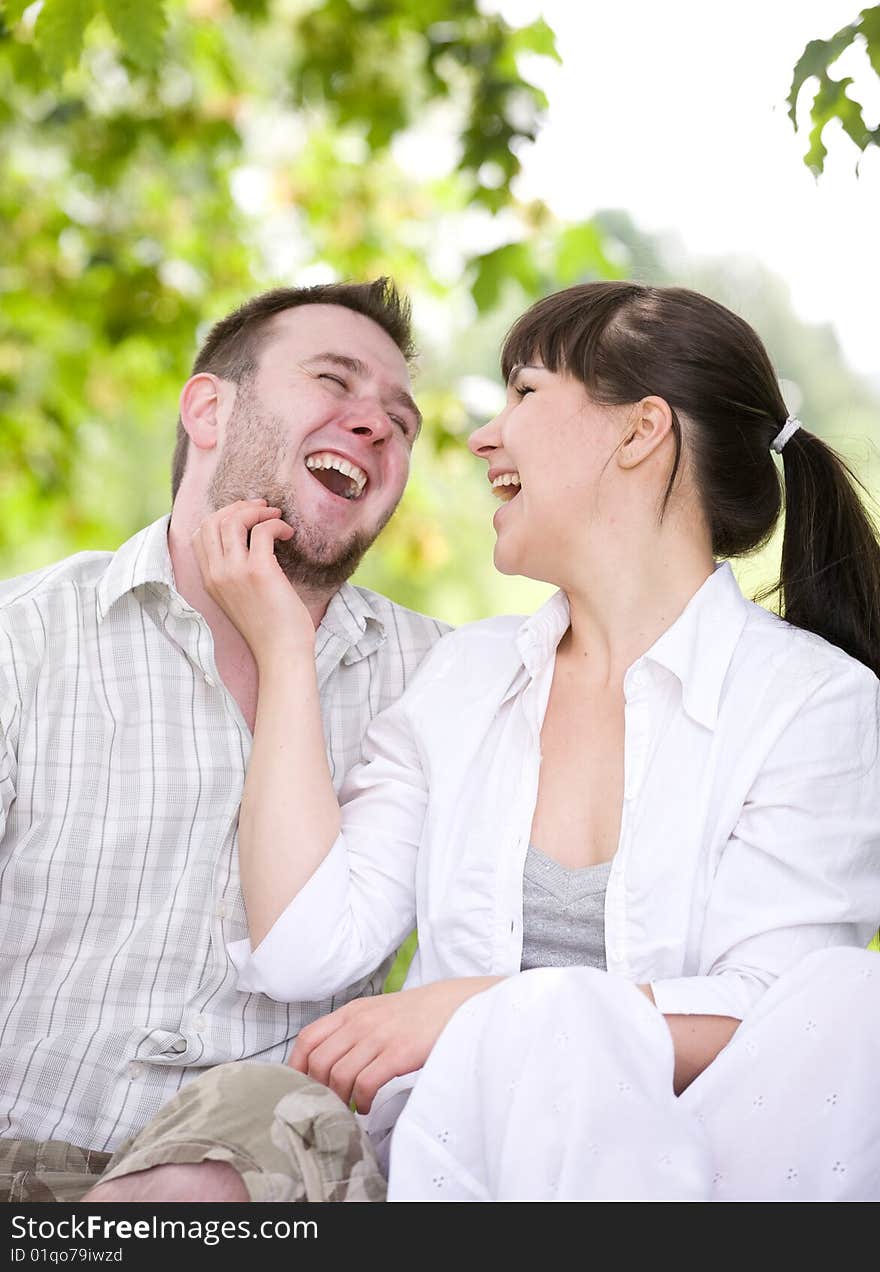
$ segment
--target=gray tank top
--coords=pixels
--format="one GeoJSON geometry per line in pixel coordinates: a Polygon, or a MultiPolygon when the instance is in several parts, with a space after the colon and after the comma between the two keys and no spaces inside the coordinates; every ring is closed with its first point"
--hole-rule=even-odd
{"type": "Polygon", "coordinates": [[[521,965],[523,971],[538,967],[559,967],[575,965],[606,969],[604,918],[605,893],[612,863],[607,862],[578,869],[568,869],[530,845],[525,862],[523,888],[523,947],[521,965]]]}

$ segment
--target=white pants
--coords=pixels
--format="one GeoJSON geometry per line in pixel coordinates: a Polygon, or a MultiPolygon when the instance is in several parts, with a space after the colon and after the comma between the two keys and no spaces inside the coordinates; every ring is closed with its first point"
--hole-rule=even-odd
{"type": "Polygon", "coordinates": [[[835,949],[814,954],[769,989],[718,1057],[678,1099],[672,1092],[672,1040],[662,1016],[632,984],[588,968],[538,969],[514,976],[468,1001],[453,1017],[435,1047],[396,1126],[391,1143],[389,1200],[766,1200],[771,1201],[880,1200],[880,955],[856,949],[835,949]]]}

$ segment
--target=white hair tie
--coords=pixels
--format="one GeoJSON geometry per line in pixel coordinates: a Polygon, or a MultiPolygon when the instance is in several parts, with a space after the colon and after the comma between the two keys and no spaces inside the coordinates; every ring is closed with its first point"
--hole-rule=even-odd
{"type": "Polygon", "coordinates": [[[789,416],[780,431],[770,444],[770,448],[777,453],[781,453],[786,444],[798,429],[802,427],[800,420],[794,416],[789,416]]]}

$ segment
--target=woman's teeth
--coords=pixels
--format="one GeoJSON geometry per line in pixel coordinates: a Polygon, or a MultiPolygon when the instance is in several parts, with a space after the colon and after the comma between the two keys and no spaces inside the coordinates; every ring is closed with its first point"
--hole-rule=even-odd
{"type": "Polygon", "coordinates": [[[520,478],[518,472],[507,472],[498,475],[491,482],[492,491],[500,499],[508,501],[515,497],[521,486],[520,478]]]}

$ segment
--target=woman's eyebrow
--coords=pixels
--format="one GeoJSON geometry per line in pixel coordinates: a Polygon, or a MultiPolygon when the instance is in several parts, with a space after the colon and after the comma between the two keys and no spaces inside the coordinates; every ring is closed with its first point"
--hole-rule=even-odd
{"type": "MultiPolygon", "coordinates": [[[[331,363],[349,371],[353,375],[360,378],[370,378],[370,368],[360,359],[330,351],[325,351],[304,360],[301,365],[308,367],[317,363],[331,363]]],[[[403,389],[395,389],[388,395],[391,400],[406,408],[415,417],[416,433],[420,431],[422,425],[423,417],[412,396],[403,389]]]]}
{"type": "Polygon", "coordinates": [[[536,364],[526,364],[518,363],[512,367],[507,379],[508,386],[513,381],[520,372],[528,370],[546,370],[546,367],[536,364]]]}

